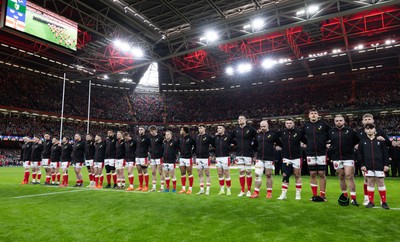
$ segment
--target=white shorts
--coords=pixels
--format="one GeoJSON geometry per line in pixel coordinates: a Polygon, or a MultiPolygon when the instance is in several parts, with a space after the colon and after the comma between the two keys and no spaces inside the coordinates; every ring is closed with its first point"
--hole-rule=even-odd
{"type": "Polygon", "coordinates": [[[264,169],[268,169],[273,170],[275,169],[274,162],[275,161],[270,161],[256,160],[255,171],[255,173],[259,176],[263,175],[264,169]]]}
{"type": "Polygon", "coordinates": [[[225,170],[228,170],[231,164],[230,159],[230,157],[216,157],[216,166],[217,168],[221,168],[225,170]]]}
{"type": "Polygon", "coordinates": [[[191,158],[180,158],[179,161],[179,166],[191,167],[193,164],[193,159],[191,158]]]}
{"type": "Polygon", "coordinates": [[[54,169],[55,169],[60,167],[60,162],[51,162],[49,168],[54,169]]]}
{"type": "Polygon", "coordinates": [[[326,157],[325,155],[323,156],[307,156],[307,163],[309,166],[316,165],[326,165],[326,157]]]}
{"type": "Polygon", "coordinates": [[[293,168],[297,169],[301,169],[301,160],[300,158],[296,159],[289,159],[283,158],[283,163],[286,163],[288,165],[292,165],[293,168]]]}
{"type": "Polygon", "coordinates": [[[30,161],[31,167],[32,168],[40,168],[41,164],[41,162],[36,161],[32,161],[31,163],[30,161]]]}
{"type": "Polygon", "coordinates": [[[85,166],[86,166],[89,167],[87,166],[92,167],[94,164],[94,160],[92,159],[90,160],[85,160],[85,166]]]}
{"type": "Polygon", "coordinates": [[[123,169],[125,167],[126,163],[124,159],[118,159],[115,161],[115,165],[116,169],[123,169]]]}
{"type": "Polygon", "coordinates": [[[149,161],[147,157],[145,158],[136,158],[136,165],[140,165],[145,167],[149,166],[149,161]]]}
{"type": "Polygon", "coordinates": [[[175,169],[176,168],[176,164],[175,163],[173,164],[167,163],[163,163],[162,166],[163,166],[163,170],[166,171],[170,171],[175,169]]]}
{"type": "Polygon", "coordinates": [[[354,167],[354,162],[355,164],[354,160],[336,160],[334,161],[333,162],[334,168],[337,169],[342,169],[346,166],[347,167],[354,167]]]}
{"type": "Polygon", "coordinates": [[[31,168],[31,162],[29,161],[24,161],[23,163],[23,167],[26,168],[31,168]]]}
{"type": "Polygon", "coordinates": [[[73,165],[74,168],[82,168],[84,166],[84,162],[74,162],[73,165]]]}
{"type": "Polygon", "coordinates": [[[210,167],[210,159],[206,158],[196,158],[196,165],[197,169],[205,169],[210,167]]]}
{"type": "Polygon", "coordinates": [[[384,178],[385,176],[385,175],[384,171],[379,171],[367,170],[364,175],[367,177],[371,177],[384,178]]]}
{"type": "Polygon", "coordinates": [[[62,169],[69,168],[70,164],[70,162],[61,162],[61,167],[62,169]]]}
{"type": "Polygon", "coordinates": [[[162,165],[163,163],[163,159],[161,158],[157,159],[150,159],[150,165],[154,166],[158,165],[162,165]]]}
{"type": "Polygon", "coordinates": [[[94,162],[93,167],[96,168],[103,168],[104,166],[104,162],[94,162]]]}
{"type": "Polygon", "coordinates": [[[50,159],[42,159],[41,164],[42,167],[47,168],[48,168],[48,167],[50,164],[50,159]]]}
{"type": "Polygon", "coordinates": [[[105,165],[114,166],[115,166],[115,159],[106,159],[104,160],[105,162],[104,161],[105,165]]]}
{"type": "Polygon", "coordinates": [[[135,161],[130,161],[126,162],[126,167],[134,167],[135,165],[135,161]]]}
{"type": "Polygon", "coordinates": [[[237,165],[244,165],[248,166],[252,165],[252,157],[237,156],[236,158],[237,162],[237,165]]]}

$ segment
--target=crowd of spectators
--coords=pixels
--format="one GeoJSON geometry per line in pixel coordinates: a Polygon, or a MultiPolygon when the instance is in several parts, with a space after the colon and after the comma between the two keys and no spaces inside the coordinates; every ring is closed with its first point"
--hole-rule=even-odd
{"type": "MultiPolygon", "coordinates": [[[[37,79],[37,76],[31,76],[21,73],[10,72],[4,73],[0,73],[0,105],[23,108],[48,112],[61,113],[62,101],[62,80],[48,79],[37,79]]],[[[132,111],[129,105],[129,98],[127,90],[123,90],[106,88],[101,88],[92,84],[91,101],[91,117],[95,118],[113,120],[132,120],[132,111]]],[[[86,117],[88,108],[88,87],[87,83],[71,83],[67,82],[66,86],[64,108],[64,114],[82,117],[86,117]]]]}
{"type": "Polygon", "coordinates": [[[19,150],[9,149],[0,149],[0,167],[5,167],[20,166],[22,165],[20,161],[20,152],[19,150]]]}
{"type": "MultiPolygon", "coordinates": [[[[312,107],[322,111],[343,111],[387,108],[400,106],[400,71],[366,73],[347,77],[338,77],[290,82],[271,83],[245,88],[226,89],[222,91],[186,92],[179,92],[155,94],[141,94],[118,89],[93,86],[91,96],[91,117],[100,119],[144,122],[175,123],[207,122],[236,119],[239,114],[243,114],[251,118],[268,117],[303,114],[312,107]]],[[[35,110],[60,113],[61,108],[62,80],[47,79],[39,80],[34,76],[12,72],[0,72],[0,105],[17,107],[35,110]]],[[[66,89],[64,114],[82,117],[87,117],[88,83],[68,83],[66,89]]]]}

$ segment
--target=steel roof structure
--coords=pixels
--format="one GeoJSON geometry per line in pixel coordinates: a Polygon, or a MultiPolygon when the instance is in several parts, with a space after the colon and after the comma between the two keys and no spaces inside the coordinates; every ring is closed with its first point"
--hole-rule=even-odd
{"type": "Polygon", "coordinates": [[[45,42],[7,31],[0,30],[0,50],[1,66],[44,75],[59,78],[65,73],[69,80],[83,81],[94,80],[112,85],[123,85],[133,88],[151,62],[157,62],[159,67],[161,91],[173,91],[194,89],[217,90],[221,88],[240,85],[244,86],[262,82],[283,81],[353,73],[357,71],[366,71],[378,68],[389,69],[400,68],[400,0],[326,0],[322,1],[300,0],[141,0],[32,0],[30,1],[78,23],[79,27],[77,51],[65,50],[45,42]],[[125,41],[144,50],[146,56],[139,58],[117,49],[113,42],[117,39],[125,41]],[[238,65],[244,62],[253,64],[253,71],[243,75],[236,74],[229,76],[225,71],[228,66],[236,69],[238,65]],[[208,29],[216,31],[220,37],[216,42],[207,42],[201,38],[208,29]],[[275,60],[275,67],[267,70],[260,67],[266,58],[275,60]],[[263,19],[265,25],[257,29],[248,27],[255,18],[263,19]],[[126,77],[133,78],[133,84],[121,84],[120,80],[126,77]],[[317,7],[314,12],[307,11],[312,5],[317,7]],[[110,79],[104,80],[106,74],[110,79]]]}

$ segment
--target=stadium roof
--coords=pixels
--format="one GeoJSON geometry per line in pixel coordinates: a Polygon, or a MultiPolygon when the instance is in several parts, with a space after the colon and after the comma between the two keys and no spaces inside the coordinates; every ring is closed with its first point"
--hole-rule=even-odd
{"type": "Polygon", "coordinates": [[[36,4],[79,23],[78,44],[78,51],[67,51],[38,40],[27,39],[23,36],[0,31],[0,57],[7,68],[14,68],[26,71],[23,67],[35,70],[44,75],[61,77],[65,72],[70,80],[94,80],[112,85],[122,85],[135,87],[151,62],[159,62],[160,88],[164,91],[198,89],[214,90],[225,87],[277,81],[288,81],[373,70],[377,68],[390,69],[399,68],[400,40],[400,1],[390,0],[328,0],[322,1],[288,0],[184,0],[143,0],[139,1],[127,0],[31,0],[36,4]],[[137,57],[119,50],[114,44],[116,40],[123,41],[144,50],[144,57],[137,57]],[[215,31],[215,42],[207,38],[207,31],[215,31]],[[119,82],[124,78],[134,81],[128,84],[119,82]],[[247,73],[244,63],[250,64],[251,71],[247,73]],[[225,70],[230,67],[229,74],[225,70]]]}

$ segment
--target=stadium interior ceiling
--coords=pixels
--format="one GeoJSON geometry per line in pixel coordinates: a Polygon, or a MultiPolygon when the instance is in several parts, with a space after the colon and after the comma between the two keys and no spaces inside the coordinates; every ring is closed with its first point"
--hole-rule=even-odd
{"type": "Polygon", "coordinates": [[[70,81],[85,82],[91,80],[96,83],[134,88],[152,62],[158,63],[160,91],[164,92],[217,90],[257,85],[268,85],[272,82],[326,78],[332,75],[348,75],[365,71],[398,69],[400,64],[400,0],[327,0],[323,1],[291,0],[138,0],[30,0],[35,3],[60,15],[77,22],[79,27],[77,51],[66,50],[41,41],[1,30],[0,39],[0,67],[11,68],[27,72],[32,71],[48,77],[62,77],[64,72],[70,81]],[[123,41],[144,51],[144,57],[139,57],[121,50],[115,44],[116,40],[123,41]],[[207,39],[208,35],[207,31],[214,31],[214,40],[207,39]]]}

